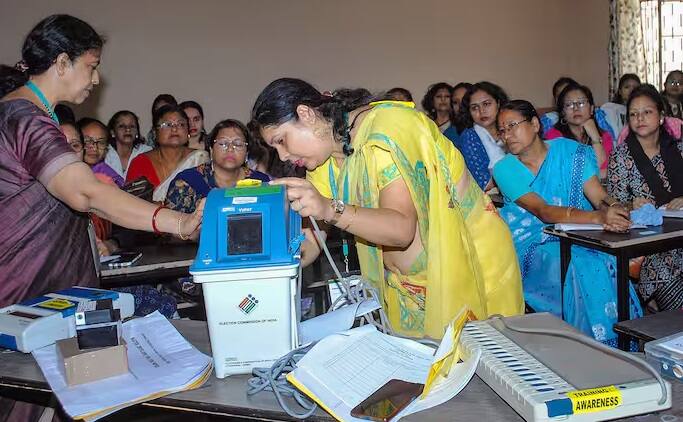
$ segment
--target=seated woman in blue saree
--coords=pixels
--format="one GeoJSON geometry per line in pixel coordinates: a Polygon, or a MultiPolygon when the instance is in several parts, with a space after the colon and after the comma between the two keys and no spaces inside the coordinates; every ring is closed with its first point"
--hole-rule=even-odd
{"type": "Polygon", "coordinates": [[[190,210],[194,211],[199,201],[208,195],[209,191],[214,188],[223,188],[234,187],[239,180],[246,179],[255,179],[265,182],[270,181],[270,177],[258,171],[249,169],[246,164],[249,145],[253,145],[250,134],[246,126],[237,120],[227,119],[218,123],[207,137],[206,147],[212,159],[207,163],[180,172],[170,184],[166,198],[166,205],[175,211],[190,210]]]}
{"type": "Polygon", "coordinates": [[[507,95],[501,87],[489,82],[483,81],[470,86],[463,97],[461,107],[466,118],[468,128],[464,130],[454,144],[461,152],[465,160],[467,167],[481,189],[486,191],[493,187],[491,172],[496,162],[503,158],[505,154],[501,146],[496,126],[496,119],[500,106],[508,100],[507,95]]]}
{"type": "MultiPolygon", "coordinates": [[[[506,203],[500,213],[511,229],[522,273],[525,300],[535,311],[554,313],[585,333],[606,344],[616,345],[616,335],[611,328],[617,319],[616,296],[616,263],[614,258],[606,254],[578,246],[572,246],[572,255],[561,300],[560,283],[560,257],[558,238],[542,233],[543,226],[550,223],[591,223],[603,225],[605,230],[624,231],[630,227],[629,213],[619,202],[608,196],[598,179],[599,172],[595,156],[590,147],[562,138],[549,142],[543,142],[540,136],[541,125],[535,109],[528,101],[514,100],[501,107],[498,119],[499,130],[510,153],[495,165],[493,175],[506,203]]],[[[642,310],[634,288],[630,287],[630,310],[632,318],[642,316],[642,310]]]]}

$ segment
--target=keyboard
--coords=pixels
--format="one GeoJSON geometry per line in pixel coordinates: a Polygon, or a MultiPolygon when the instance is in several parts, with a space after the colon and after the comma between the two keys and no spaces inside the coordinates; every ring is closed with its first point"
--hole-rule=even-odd
{"type": "MultiPolygon", "coordinates": [[[[522,333],[505,328],[498,320],[472,321],[465,326],[461,335],[461,344],[466,355],[476,350],[481,350],[481,356],[476,373],[504,400],[527,421],[591,421],[606,420],[653,412],[671,407],[671,386],[667,383],[667,399],[663,404],[659,404],[662,392],[660,384],[646,371],[619,358],[569,339],[551,335],[522,333]]],[[[576,331],[561,320],[548,313],[539,313],[504,319],[511,327],[576,331]]]]}

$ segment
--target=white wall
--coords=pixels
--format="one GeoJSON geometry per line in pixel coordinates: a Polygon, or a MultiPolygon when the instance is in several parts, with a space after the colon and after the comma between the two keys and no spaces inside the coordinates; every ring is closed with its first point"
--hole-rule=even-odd
{"type": "Polygon", "coordinates": [[[156,94],[168,91],[180,100],[195,99],[204,106],[209,127],[224,117],[247,119],[256,96],[272,79],[284,76],[300,77],[317,85],[321,90],[361,86],[376,92],[400,85],[411,90],[418,103],[430,83],[444,80],[448,82],[490,80],[503,86],[512,97],[524,97],[542,108],[551,105],[551,85],[559,75],[570,75],[591,87],[598,102],[607,100],[607,48],[609,29],[608,0],[423,0],[419,1],[401,0],[204,0],[188,1],[116,0],[0,0],[0,63],[13,64],[19,60],[22,40],[33,25],[51,13],[70,13],[87,21],[107,37],[101,69],[104,82],[87,102],[76,110],[79,115],[91,114],[106,121],[117,109],[131,109],[140,115],[145,133],[150,123],[150,104],[156,94]]]}

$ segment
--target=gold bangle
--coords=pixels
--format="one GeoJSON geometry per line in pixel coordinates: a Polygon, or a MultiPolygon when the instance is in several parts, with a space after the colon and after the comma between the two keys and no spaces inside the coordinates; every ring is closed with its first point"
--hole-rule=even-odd
{"type": "Polygon", "coordinates": [[[346,231],[350,228],[350,227],[353,221],[353,220],[357,213],[357,207],[353,206],[352,205],[353,211],[353,213],[350,218],[349,221],[346,226],[341,230],[346,231]]]}
{"type": "Polygon", "coordinates": [[[187,237],[184,236],[181,230],[181,227],[183,215],[181,212],[178,219],[178,235],[180,239],[184,241],[189,239],[189,236],[187,237]]]}

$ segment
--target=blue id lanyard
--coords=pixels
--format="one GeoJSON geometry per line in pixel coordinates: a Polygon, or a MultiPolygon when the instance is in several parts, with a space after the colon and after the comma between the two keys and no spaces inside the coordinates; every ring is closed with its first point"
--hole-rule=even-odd
{"type": "MultiPolygon", "coordinates": [[[[328,170],[329,181],[333,198],[337,199],[339,195],[337,181],[334,174],[333,164],[332,160],[329,165],[328,170]]],[[[345,272],[348,273],[349,271],[349,247],[348,242],[346,238],[342,237],[342,251],[344,258],[345,268],[345,272]]],[[[343,201],[345,204],[348,202],[348,179],[345,175],[344,180],[344,190],[343,194],[344,198],[343,201]]]]}
{"type": "Polygon", "coordinates": [[[50,117],[58,124],[60,123],[58,118],[52,107],[47,99],[43,93],[33,82],[29,80],[26,85],[38,98],[41,102],[47,111],[50,117]]]}

